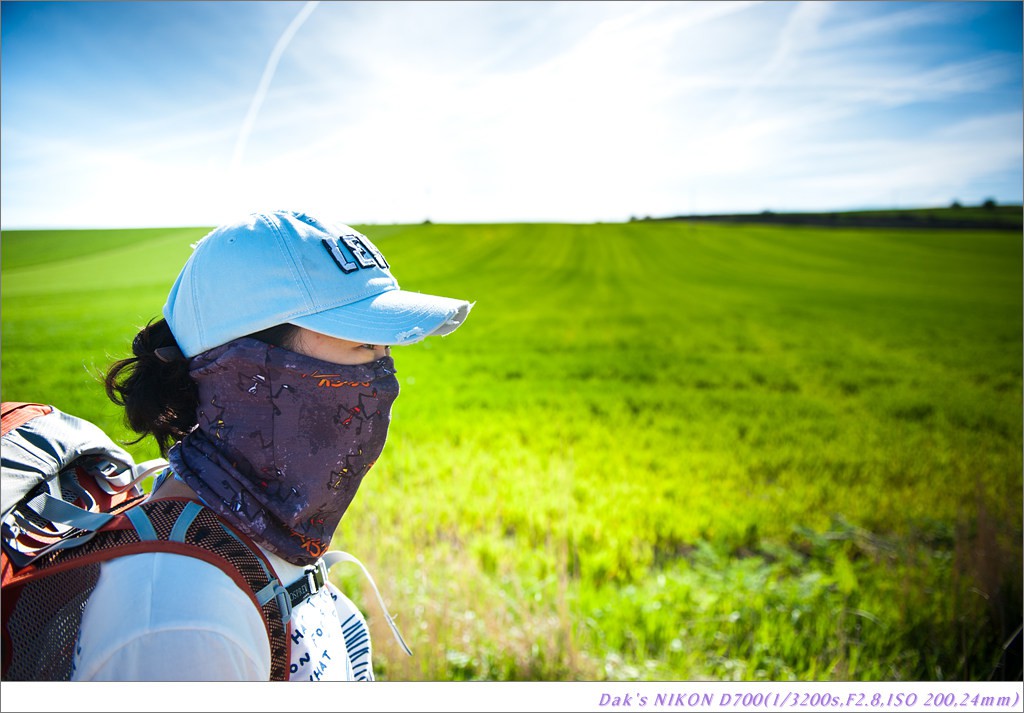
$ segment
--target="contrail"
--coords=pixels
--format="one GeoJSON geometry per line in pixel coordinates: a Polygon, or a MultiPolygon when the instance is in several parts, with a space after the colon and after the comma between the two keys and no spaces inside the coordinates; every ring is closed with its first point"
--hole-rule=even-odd
{"type": "Polygon", "coordinates": [[[318,0],[311,0],[304,5],[279,38],[266,64],[258,87],[252,99],[249,109],[241,127],[230,164],[230,169],[233,173],[240,162],[257,115],[268,91],[270,83],[282,56],[293,37],[318,4],[318,0]]]}

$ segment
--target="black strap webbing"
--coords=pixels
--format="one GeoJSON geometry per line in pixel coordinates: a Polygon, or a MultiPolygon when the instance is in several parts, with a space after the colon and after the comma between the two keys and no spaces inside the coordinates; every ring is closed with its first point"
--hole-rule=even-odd
{"type": "Polygon", "coordinates": [[[286,587],[291,601],[291,607],[295,607],[320,590],[327,580],[326,566],[322,560],[305,568],[304,575],[294,582],[286,587]]]}

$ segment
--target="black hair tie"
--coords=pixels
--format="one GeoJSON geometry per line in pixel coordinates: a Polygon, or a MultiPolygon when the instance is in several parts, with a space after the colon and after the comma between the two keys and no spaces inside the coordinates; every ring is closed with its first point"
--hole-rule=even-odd
{"type": "Polygon", "coordinates": [[[154,351],[155,356],[161,361],[169,364],[178,361],[183,361],[185,358],[179,347],[174,345],[156,348],[154,351]]]}

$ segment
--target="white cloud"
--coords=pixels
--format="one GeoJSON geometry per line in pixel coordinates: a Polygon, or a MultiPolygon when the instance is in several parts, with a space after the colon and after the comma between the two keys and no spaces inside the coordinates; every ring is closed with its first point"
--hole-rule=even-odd
{"type": "Polygon", "coordinates": [[[45,202],[49,218],[99,224],[117,214],[134,224],[161,221],[209,224],[246,209],[287,206],[326,210],[350,222],[567,220],[623,220],[632,215],[798,208],[835,209],[900,200],[909,203],[965,190],[990,176],[1020,173],[1020,90],[981,112],[963,103],[974,97],[1003,97],[1020,73],[1020,54],[959,50],[905,40],[917,31],[943,29],[981,10],[883,3],[886,17],[840,3],[412,3],[323,3],[314,10],[283,53],[260,105],[247,88],[111,129],[109,134],[56,138],[26,126],[4,127],[3,215],[5,224],[24,222],[45,202]],[[904,108],[926,111],[928,124],[908,129],[904,108]],[[58,194],[40,198],[41,185],[60,185],[58,194]],[[245,103],[259,108],[245,123],[245,103]]]}

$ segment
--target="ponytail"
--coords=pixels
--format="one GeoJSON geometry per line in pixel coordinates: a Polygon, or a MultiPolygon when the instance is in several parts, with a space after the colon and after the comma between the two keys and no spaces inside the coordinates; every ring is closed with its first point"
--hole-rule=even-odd
{"type": "Polygon", "coordinates": [[[196,382],[189,375],[189,360],[183,356],[165,319],[150,323],[137,334],[132,345],[133,356],[116,362],[110,368],[105,377],[105,390],[111,401],[125,408],[125,424],[140,435],[135,444],[150,434],[154,437],[162,453],[166,454],[169,447],[189,433],[197,423],[198,394],[196,382]]]}

